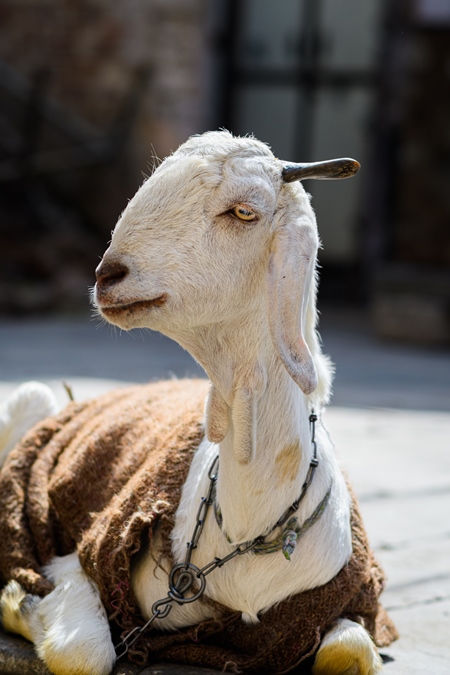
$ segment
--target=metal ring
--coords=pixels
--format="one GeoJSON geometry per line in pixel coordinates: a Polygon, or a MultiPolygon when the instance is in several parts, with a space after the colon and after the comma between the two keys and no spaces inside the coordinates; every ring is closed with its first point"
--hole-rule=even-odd
{"type": "Polygon", "coordinates": [[[198,567],[191,563],[180,563],[172,568],[169,578],[169,585],[170,589],[168,595],[172,599],[180,605],[193,602],[202,596],[206,587],[206,579],[204,575],[198,567]],[[196,579],[198,579],[200,584],[199,590],[193,595],[185,598],[182,594],[183,594],[191,588],[196,579]],[[188,576],[192,579],[188,586],[185,582],[180,589],[177,587],[179,581],[184,575],[188,576]],[[179,573],[178,579],[176,578],[179,573]]]}

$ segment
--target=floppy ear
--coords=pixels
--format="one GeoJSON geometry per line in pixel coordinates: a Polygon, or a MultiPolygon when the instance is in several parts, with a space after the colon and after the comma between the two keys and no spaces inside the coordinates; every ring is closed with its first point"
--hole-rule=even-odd
{"type": "Polygon", "coordinates": [[[276,350],[288,373],[306,395],[311,394],[317,386],[318,378],[313,358],[304,337],[306,314],[315,265],[317,245],[317,237],[308,220],[300,219],[278,224],[272,245],[268,268],[268,308],[270,332],[276,350]]]}

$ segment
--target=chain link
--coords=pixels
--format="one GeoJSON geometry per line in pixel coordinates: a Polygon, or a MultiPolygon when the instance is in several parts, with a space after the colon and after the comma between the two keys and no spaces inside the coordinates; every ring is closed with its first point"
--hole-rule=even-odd
{"type": "Polygon", "coordinates": [[[286,523],[288,519],[298,508],[312,482],[314,475],[319,463],[317,457],[317,446],[315,438],[315,425],[317,418],[313,410],[309,418],[313,454],[305,481],[302,486],[300,495],[297,499],[284,513],[267,534],[259,536],[249,542],[239,545],[230,553],[222,558],[216,557],[200,569],[191,562],[192,552],[197,548],[204,526],[209,509],[214,500],[215,488],[218,476],[219,457],[216,456],[208,472],[208,477],[210,482],[207,497],[202,497],[196,518],[196,522],[191,540],[187,544],[187,550],[184,562],[174,565],[169,575],[169,588],[167,597],[156,601],[152,607],[152,615],[143,627],[136,627],[126,634],[123,638],[115,647],[117,660],[126,655],[129,649],[140,636],[149,629],[155,620],[165,618],[169,615],[174,602],[180,605],[196,601],[203,595],[206,589],[206,576],[236,557],[244,554],[263,544],[266,538],[276,529],[286,523]],[[198,583],[198,589],[193,594],[186,597],[186,593],[194,589],[198,583]]]}

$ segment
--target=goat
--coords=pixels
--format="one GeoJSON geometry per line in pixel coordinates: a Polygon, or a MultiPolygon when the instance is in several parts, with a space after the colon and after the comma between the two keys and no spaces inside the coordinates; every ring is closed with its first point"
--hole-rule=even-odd
{"type": "MultiPolygon", "coordinates": [[[[182,493],[171,535],[173,561],[181,563],[195,527],[199,504],[209,489],[213,461],[217,454],[221,465],[214,486],[221,517],[205,516],[200,544],[192,547],[191,562],[197,569],[268,533],[280,534],[279,518],[293,504],[297,521],[304,524],[322,502],[323,511],[295,548],[295,536],[287,537],[282,554],[256,555],[250,551],[215,569],[208,579],[207,594],[212,603],[173,603],[171,612],[158,617],[158,627],[169,631],[201,623],[214,615],[214,602],[241,613],[242,625],[257,625],[267,611],[290,597],[324,586],[344,569],[352,555],[351,500],[327,434],[320,420],[311,443],[311,409],[319,413],[329,400],[333,367],[322,353],[316,327],[316,255],[319,242],[313,209],[300,181],[305,178],[347,178],[360,168],[353,159],[298,165],[278,161],[267,146],[253,138],[237,138],[222,130],[192,137],[158,167],[126,207],[114,231],[111,242],[96,272],[97,281],[93,297],[99,313],[109,322],[127,330],[138,327],[156,330],[179,342],[200,363],[212,381],[206,405],[206,434],[195,453],[182,493]]],[[[43,598],[27,594],[18,581],[9,582],[0,601],[4,627],[33,641],[39,654],[56,675],[107,675],[116,661],[106,613],[97,590],[74,553],[53,559],[43,572],[55,587],[43,598]]],[[[315,652],[314,675],[376,674],[383,665],[372,638],[362,624],[342,616],[328,628],[315,652]]],[[[163,543],[158,531],[133,565],[131,583],[143,617],[149,621],[158,600],[167,596],[168,574],[158,563],[163,543]]]]}

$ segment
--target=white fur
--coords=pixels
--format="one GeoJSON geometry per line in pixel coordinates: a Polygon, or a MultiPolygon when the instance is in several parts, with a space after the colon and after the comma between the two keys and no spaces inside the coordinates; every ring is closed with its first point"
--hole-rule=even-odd
{"type": "MultiPolygon", "coordinates": [[[[147,327],[158,330],[179,342],[200,362],[213,382],[205,419],[208,436],[197,451],[185,485],[172,534],[174,559],[183,560],[200,501],[208,486],[208,471],[216,454],[221,457],[217,493],[223,516],[223,527],[236,545],[269,531],[289,505],[299,496],[312,456],[308,418],[312,404],[319,412],[329,397],[333,369],[322,353],[316,330],[316,284],[314,269],[318,240],[315,218],[302,184],[283,184],[280,163],[265,145],[251,138],[234,138],[226,132],[215,132],[191,139],[161,165],[130,202],[119,221],[99,269],[94,301],[103,317],[122,328],[147,327]],[[243,223],[229,213],[239,203],[258,214],[255,222],[243,223]],[[158,305],[136,304],[162,297],[166,300],[158,305]],[[107,275],[115,267],[124,273],[107,275]]],[[[292,594],[321,585],[333,578],[351,556],[348,493],[326,433],[321,423],[316,426],[319,464],[314,480],[297,514],[300,522],[310,515],[332,483],[331,498],[323,516],[301,539],[289,563],[281,553],[240,556],[207,577],[207,596],[243,613],[244,621],[257,622],[259,613],[292,594]]],[[[75,634],[68,647],[77,643],[87,661],[95,652],[96,672],[107,672],[112,650],[95,637],[105,631],[104,617],[92,596],[97,592],[78,568],[74,573],[60,563],[63,570],[55,592],[39,604],[39,613],[45,602],[46,643],[62,654],[76,618],[85,622],[90,611],[88,634],[94,635],[90,652],[75,634]],[[65,614],[66,579],[68,595],[78,582],[81,590],[78,601],[65,614]]],[[[157,536],[151,547],[135,564],[131,582],[144,616],[150,616],[153,603],[167,594],[167,570],[156,566],[160,542],[157,536]]],[[[210,512],[193,562],[200,566],[233,550],[210,512]]],[[[191,624],[212,615],[208,605],[194,603],[174,608],[159,626],[170,629],[191,624]]],[[[354,644],[354,630],[330,632],[327,642],[339,644],[342,652],[354,644]]],[[[376,668],[354,672],[375,675],[376,668]]],[[[38,646],[38,651],[49,664],[47,654],[38,646]]],[[[359,667],[358,648],[354,663],[359,667]]]]}
{"type": "Polygon", "coordinates": [[[49,387],[39,382],[30,381],[18,387],[0,408],[0,469],[10,451],[25,434],[30,429],[38,422],[46,417],[56,413],[58,408],[55,396],[49,387]]]}
{"type": "Polygon", "coordinates": [[[67,556],[55,558],[44,571],[46,577],[55,584],[55,589],[42,599],[20,593],[20,586],[15,582],[10,582],[2,594],[2,605],[3,623],[7,629],[16,632],[33,641],[38,654],[52,672],[62,675],[108,675],[115,662],[115,653],[111,640],[109,626],[105,611],[99,597],[98,590],[82,571],[77,554],[75,553],[67,556]],[[11,606],[16,607],[15,617],[9,610],[9,616],[5,616],[5,609],[11,610],[11,606]]]}

